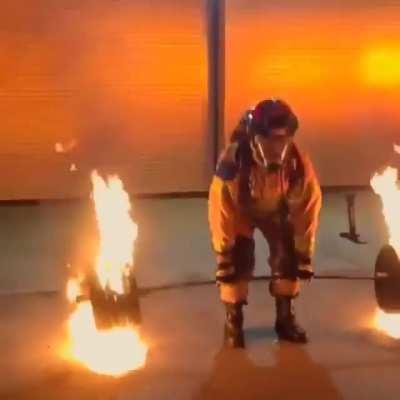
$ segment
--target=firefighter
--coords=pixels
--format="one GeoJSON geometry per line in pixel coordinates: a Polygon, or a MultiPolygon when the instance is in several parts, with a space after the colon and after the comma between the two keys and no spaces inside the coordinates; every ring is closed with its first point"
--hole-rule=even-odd
{"type": "Polygon", "coordinates": [[[321,205],[321,190],[310,159],[299,148],[293,139],[298,127],[298,120],[288,104],[281,100],[267,99],[259,103],[253,110],[247,111],[232,134],[231,141],[221,154],[211,183],[208,210],[212,244],[217,259],[216,278],[221,300],[226,307],[225,344],[230,347],[244,347],[243,320],[243,306],[247,304],[248,286],[255,264],[255,244],[253,235],[256,228],[261,231],[269,246],[269,262],[272,278],[268,288],[276,303],[276,316],[275,329],[278,339],[301,343],[307,342],[306,332],[296,322],[293,300],[300,292],[300,280],[310,280],[313,276],[312,258],[315,245],[315,237],[321,205]]]}

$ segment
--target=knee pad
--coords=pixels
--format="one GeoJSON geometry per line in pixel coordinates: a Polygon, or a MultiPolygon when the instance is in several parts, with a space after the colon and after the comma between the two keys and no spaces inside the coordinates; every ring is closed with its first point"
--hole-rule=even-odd
{"type": "Polygon", "coordinates": [[[272,279],[269,284],[269,291],[273,297],[283,296],[293,298],[297,297],[300,291],[300,283],[298,279],[293,280],[291,279],[272,279]]]}
{"type": "Polygon", "coordinates": [[[234,246],[232,250],[232,260],[238,277],[244,276],[245,277],[250,277],[254,268],[255,264],[255,243],[254,239],[242,236],[238,236],[235,241],[234,246]]]}
{"type": "Polygon", "coordinates": [[[238,304],[238,303],[247,304],[248,290],[248,281],[244,280],[239,281],[230,283],[221,283],[219,287],[220,289],[220,295],[221,301],[225,303],[229,303],[238,304]]]}

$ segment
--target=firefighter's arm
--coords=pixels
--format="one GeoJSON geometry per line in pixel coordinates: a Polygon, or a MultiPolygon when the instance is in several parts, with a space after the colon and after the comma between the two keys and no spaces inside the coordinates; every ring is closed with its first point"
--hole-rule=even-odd
{"type": "Polygon", "coordinates": [[[315,247],[315,237],[319,221],[319,217],[322,201],[321,189],[313,167],[311,162],[307,156],[302,155],[304,168],[304,178],[298,182],[291,192],[288,201],[290,217],[294,228],[294,237],[296,257],[298,261],[300,275],[304,269],[304,277],[311,277],[313,274],[311,262],[315,247]]]}
{"type": "Polygon", "coordinates": [[[217,257],[217,270],[216,275],[217,281],[228,281],[233,278],[235,272],[233,262],[232,252],[235,242],[235,227],[236,223],[235,219],[236,215],[234,200],[237,188],[237,165],[235,159],[236,145],[230,145],[222,154],[219,160],[216,171],[211,184],[209,193],[208,216],[211,234],[212,245],[217,257]]]}

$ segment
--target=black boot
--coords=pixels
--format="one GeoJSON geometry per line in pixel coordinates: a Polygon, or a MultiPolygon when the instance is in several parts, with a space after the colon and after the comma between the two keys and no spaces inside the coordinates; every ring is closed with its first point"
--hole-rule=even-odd
{"type": "Polygon", "coordinates": [[[224,334],[224,346],[231,348],[245,348],[243,326],[243,310],[242,312],[243,303],[225,303],[226,311],[226,316],[224,334]]]}
{"type": "Polygon", "coordinates": [[[306,333],[297,323],[295,318],[294,309],[292,303],[292,298],[284,296],[276,296],[276,317],[275,330],[280,340],[286,340],[291,342],[300,343],[306,343],[308,340],[306,333]]]}

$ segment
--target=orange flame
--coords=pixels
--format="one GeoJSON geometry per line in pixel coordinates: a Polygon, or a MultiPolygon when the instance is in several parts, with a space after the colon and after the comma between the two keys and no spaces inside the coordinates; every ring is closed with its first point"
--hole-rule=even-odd
{"type": "Polygon", "coordinates": [[[375,313],[374,325],[377,329],[383,332],[391,337],[396,339],[400,339],[400,314],[389,314],[379,309],[375,313]]]}
{"type": "Polygon", "coordinates": [[[54,148],[55,152],[60,153],[67,153],[74,149],[75,148],[77,144],[77,140],[76,139],[72,139],[67,143],[63,143],[59,142],[55,143],[54,148]]]}
{"type": "Polygon", "coordinates": [[[95,325],[92,308],[89,302],[84,302],[79,304],[69,320],[69,328],[71,340],[70,347],[68,353],[82,364],[96,373],[115,376],[120,376],[130,371],[141,368],[145,364],[147,352],[147,347],[141,340],[138,333],[130,327],[116,327],[106,331],[97,331],[95,325]]]}
{"type": "MultiPolygon", "coordinates": [[[[398,183],[398,173],[397,168],[387,167],[382,174],[375,174],[371,180],[371,185],[376,194],[380,196],[382,203],[382,209],[387,227],[389,236],[389,243],[396,251],[399,256],[400,254],[400,189],[398,183]]],[[[378,309],[375,316],[374,325],[377,329],[396,339],[400,339],[400,314],[390,314],[378,309]]],[[[397,151],[396,145],[393,150],[397,151]]]]}
{"type": "MultiPolygon", "coordinates": [[[[133,264],[133,258],[134,242],[137,236],[137,227],[130,215],[131,206],[128,194],[124,190],[121,180],[116,176],[111,177],[106,181],[95,171],[92,172],[93,198],[100,237],[100,248],[96,263],[96,273],[103,288],[107,287],[115,292],[123,293],[123,276],[133,264]]],[[[145,363],[147,352],[147,347],[133,326],[115,326],[110,330],[97,331],[92,308],[90,302],[84,302],[79,304],[70,317],[68,324],[71,342],[67,354],[95,372],[110,375],[117,376],[142,367],[145,363]]],[[[81,292],[80,279],[71,279],[67,285],[67,297],[73,302],[81,292]]]]}
{"type": "Polygon", "coordinates": [[[66,295],[68,300],[70,303],[74,303],[79,295],[81,294],[81,290],[80,283],[77,279],[69,279],[67,283],[66,291],[66,295]]]}
{"type": "Polygon", "coordinates": [[[371,185],[374,190],[381,198],[383,208],[383,212],[387,227],[388,228],[389,240],[390,245],[394,247],[394,248],[399,256],[400,254],[400,189],[398,183],[398,173],[397,168],[387,167],[382,174],[375,174],[371,180],[371,185]]]}
{"type": "Polygon", "coordinates": [[[123,276],[127,268],[133,264],[133,257],[134,245],[137,235],[137,226],[132,220],[130,214],[131,206],[128,194],[124,190],[123,185],[120,179],[116,176],[109,177],[106,183],[95,170],[91,176],[93,188],[93,196],[97,220],[100,236],[100,250],[96,264],[96,269],[101,285],[105,288],[107,284],[111,289],[118,293],[122,293],[123,289],[123,276]]]}

